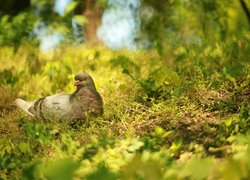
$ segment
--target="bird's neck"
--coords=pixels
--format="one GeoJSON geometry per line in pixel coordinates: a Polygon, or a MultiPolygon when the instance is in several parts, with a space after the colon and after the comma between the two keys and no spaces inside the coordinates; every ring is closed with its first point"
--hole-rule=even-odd
{"type": "Polygon", "coordinates": [[[72,95],[73,96],[77,96],[82,93],[83,93],[86,88],[82,87],[78,87],[74,92],[72,95]]]}
{"type": "Polygon", "coordinates": [[[78,96],[82,96],[87,93],[88,93],[88,94],[92,92],[92,93],[96,93],[96,90],[94,86],[93,88],[87,87],[78,87],[72,95],[74,97],[78,96]]]}

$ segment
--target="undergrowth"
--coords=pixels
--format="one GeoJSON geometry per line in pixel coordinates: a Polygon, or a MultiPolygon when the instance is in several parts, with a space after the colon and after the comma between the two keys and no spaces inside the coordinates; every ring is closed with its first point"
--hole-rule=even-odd
{"type": "Polygon", "coordinates": [[[249,36],[225,43],[212,43],[201,45],[178,45],[174,46],[166,45],[159,54],[157,50],[130,52],[123,51],[115,52],[99,47],[94,48],[86,47],[63,47],[53,52],[44,54],[30,46],[21,46],[16,53],[12,48],[4,47],[0,48],[0,97],[0,179],[172,179],[248,179],[250,175],[250,151],[249,147],[250,139],[248,131],[250,124],[250,53],[249,36]],[[89,125],[78,122],[60,122],[56,120],[49,122],[43,122],[30,118],[16,108],[13,103],[15,97],[30,100],[57,93],[72,93],[74,89],[73,78],[77,72],[86,72],[92,76],[104,102],[104,114],[100,117],[91,120],[89,125]]]}

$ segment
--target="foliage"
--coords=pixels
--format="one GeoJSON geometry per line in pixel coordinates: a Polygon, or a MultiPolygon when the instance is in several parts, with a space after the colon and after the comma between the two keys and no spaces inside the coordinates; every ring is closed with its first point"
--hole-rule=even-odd
{"type": "Polygon", "coordinates": [[[14,46],[16,51],[21,43],[31,43],[36,46],[39,44],[40,37],[45,29],[40,29],[41,33],[35,34],[35,28],[39,28],[41,24],[45,25],[47,29],[46,31],[47,35],[51,34],[54,32],[58,32],[71,41],[74,38],[73,33],[72,20],[77,25],[81,27],[87,22],[86,18],[82,15],[75,15],[73,13],[79,4],[79,3],[74,1],[68,4],[69,5],[65,8],[65,12],[63,16],[59,16],[59,15],[52,11],[54,5],[54,1],[43,0],[41,1],[31,1],[31,5],[28,10],[21,12],[15,16],[13,15],[4,14],[0,16],[0,27],[1,25],[0,34],[0,46],[14,46]]]}
{"type": "Polygon", "coordinates": [[[28,38],[31,31],[32,31],[34,19],[34,16],[30,13],[22,12],[24,13],[21,13],[16,16],[12,17],[8,15],[3,15],[5,16],[0,17],[0,28],[1,26],[0,33],[0,45],[3,46],[7,46],[14,45],[16,49],[21,43],[23,43],[25,39],[27,41],[28,38]]]}
{"type": "MultiPolygon", "coordinates": [[[[139,47],[155,47],[158,51],[162,55],[161,44],[164,40],[171,43],[184,42],[187,44],[199,44],[214,41],[225,41],[240,37],[243,34],[248,31],[249,23],[241,6],[240,1],[230,0],[226,1],[212,0],[206,0],[202,1],[196,0],[191,1],[181,0],[172,1],[172,0],[162,1],[145,0],[141,2],[141,8],[137,10],[136,21],[141,30],[138,30],[135,40],[139,47]]],[[[26,10],[14,16],[3,14],[4,10],[8,11],[9,6],[11,7],[15,2],[11,1],[3,7],[3,11],[0,12],[0,26],[2,27],[0,31],[0,46],[6,46],[13,45],[17,48],[21,42],[30,38],[36,41],[29,41],[37,45],[37,40],[32,35],[32,30],[42,22],[48,30],[47,35],[54,32],[58,32],[71,42],[82,42],[83,27],[88,26],[87,19],[82,15],[87,2],[75,0],[69,3],[63,15],[59,15],[53,11],[55,1],[47,0],[39,0],[41,1],[31,0],[30,7],[26,10]],[[71,25],[73,21],[75,24],[71,25]]],[[[106,6],[107,0],[92,1],[92,6],[98,6],[101,12],[106,6]]],[[[245,1],[246,5],[249,7],[249,2],[245,1]]]]}
{"type": "MultiPolygon", "coordinates": [[[[142,31],[139,37],[147,37],[151,42],[158,41],[160,42],[164,39],[168,41],[173,39],[173,44],[177,41],[183,41],[188,44],[198,44],[204,41],[214,41],[220,40],[224,41],[233,36],[239,37],[243,33],[249,28],[248,20],[240,4],[240,1],[230,0],[226,1],[214,0],[207,0],[201,1],[197,0],[189,1],[184,0],[170,1],[172,0],[164,1],[160,1],[146,0],[142,2],[142,8],[140,9],[141,19],[141,27],[142,31]]],[[[249,8],[249,2],[245,1],[245,2],[249,8]]]]}

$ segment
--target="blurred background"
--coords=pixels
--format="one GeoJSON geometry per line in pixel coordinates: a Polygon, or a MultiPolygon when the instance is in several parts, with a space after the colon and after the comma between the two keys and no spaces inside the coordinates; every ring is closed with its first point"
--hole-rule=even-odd
{"type": "Polygon", "coordinates": [[[161,46],[162,43],[176,43],[180,42],[190,44],[201,44],[208,41],[226,41],[230,39],[236,38],[249,31],[250,25],[250,12],[249,14],[250,1],[242,0],[141,0],[7,0],[0,0],[0,46],[14,46],[16,50],[23,43],[28,43],[39,47],[41,51],[46,51],[64,44],[92,44],[90,45],[103,44],[112,49],[127,49],[132,50],[144,48],[150,48],[154,46],[161,46]]]}

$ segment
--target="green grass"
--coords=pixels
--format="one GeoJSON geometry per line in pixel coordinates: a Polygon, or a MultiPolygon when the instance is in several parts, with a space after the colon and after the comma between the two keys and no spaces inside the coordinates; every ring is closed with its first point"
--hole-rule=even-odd
{"type": "Polygon", "coordinates": [[[250,125],[250,56],[249,36],[244,38],[225,43],[212,43],[200,46],[196,45],[186,45],[179,46],[165,45],[162,52],[158,54],[156,50],[133,52],[120,51],[114,52],[101,47],[64,47],[54,52],[43,54],[33,47],[23,46],[15,53],[12,48],[0,48],[0,119],[0,179],[60,179],[199,179],[249,179],[250,155],[248,146],[250,139],[248,132],[250,125]],[[73,78],[77,72],[85,72],[91,74],[104,102],[104,112],[103,116],[91,120],[89,126],[82,122],[60,122],[55,119],[48,122],[42,122],[29,117],[19,110],[15,108],[13,102],[15,98],[23,98],[27,100],[34,100],[41,97],[57,93],[70,93],[74,91],[73,78]]]}

